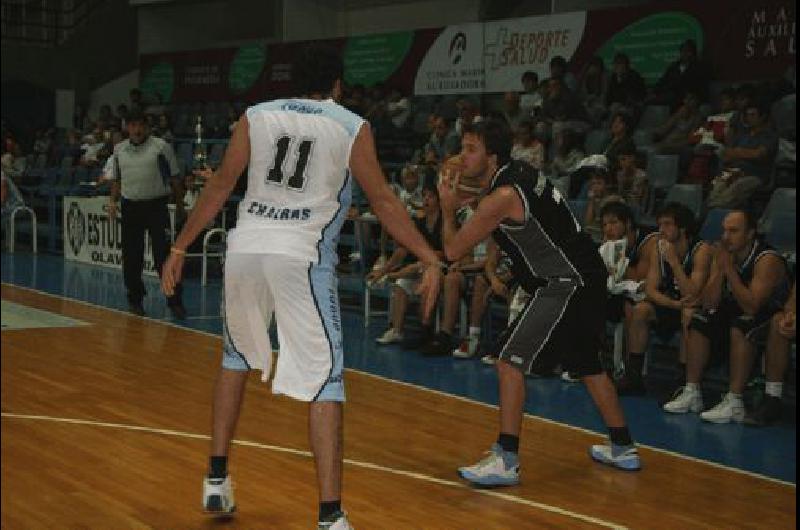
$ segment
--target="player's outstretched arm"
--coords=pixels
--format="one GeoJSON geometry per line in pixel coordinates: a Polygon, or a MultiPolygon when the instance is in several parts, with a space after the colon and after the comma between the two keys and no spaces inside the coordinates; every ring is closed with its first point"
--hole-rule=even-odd
{"type": "Polygon", "coordinates": [[[403,246],[418,257],[420,261],[427,265],[420,283],[420,293],[424,299],[423,303],[428,315],[433,308],[440,287],[441,277],[440,260],[436,253],[416,228],[404,205],[391,190],[379,165],[372,134],[368,124],[364,123],[357,134],[350,154],[350,169],[366,195],[373,211],[382,224],[399,245],[403,246]]]}

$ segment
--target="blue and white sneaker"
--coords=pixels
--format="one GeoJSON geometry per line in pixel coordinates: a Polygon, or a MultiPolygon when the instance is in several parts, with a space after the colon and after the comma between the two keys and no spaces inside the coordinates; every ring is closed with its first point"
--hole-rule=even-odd
{"type": "Polygon", "coordinates": [[[495,443],[486,457],[474,465],[459,468],[458,472],[460,476],[474,485],[481,487],[491,487],[510,486],[519,484],[519,472],[520,468],[517,454],[503,451],[499,444],[495,443]]]}
{"type": "Polygon", "coordinates": [[[230,475],[228,475],[223,479],[216,479],[205,477],[203,485],[203,507],[206,513],[217,515],[231,515],[236,509],[230,475]]]}
{"type": "Polygon", "coordinates": [[[636,471],[641,469],[641,462],[638,453],[637,448],[633,446],[594,445],[590,449],[590,455],[595,461],[628,471],[636,471]]]}

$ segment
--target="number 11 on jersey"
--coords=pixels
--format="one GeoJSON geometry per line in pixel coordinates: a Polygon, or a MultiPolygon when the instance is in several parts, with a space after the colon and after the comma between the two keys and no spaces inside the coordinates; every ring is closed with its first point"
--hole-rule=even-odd
{"type": "Polygon", "coordinates": [[[268,172],[266,178],[266,183],[280,186],[284,185],[289,189],[297,191],[303,191],[306,183],[306,177],[305,173],[313,147],[314,139],[303,139],[298,143],[295,142],[295,138],[291,136],[281,136],[276,143],[276,154],[271,168],[268,172]],[[292,144],[296,145],[296,155],[294,169],[286,182],[285,179],[284,166],[286,162],[287,155],[292,144]]]}

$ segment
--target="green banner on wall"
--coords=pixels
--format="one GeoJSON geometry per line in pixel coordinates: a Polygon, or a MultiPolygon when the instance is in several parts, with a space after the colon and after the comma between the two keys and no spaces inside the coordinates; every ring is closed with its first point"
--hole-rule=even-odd
{"type": "Polygon", "coordinates": [[[229,78],[229,87],[234,94],[239,94],[247,91],[257,82],[260,77],[265,65],[267,56],[264,45],[259,44],[255,45],[250,45],[239,48],[230,65],[229,78]]]}
{"type": "Polygon", "coordinates": [[[368,86],[385,81],[403,62],[414,40],[414,32],[397,32],[385,34],[354,37],[348,39],[344,52],[345,82],[350,85],[358,84],[368,86]]]}
{"type": "Polygon", "coordinates": [[[152,100],[152,96],[159,95],[164,103],[170,102],[173,94],[175,82],[174,81],[174,69],[171,63],[162,62],[153,66],[141,77],[140,88],[145,96],[152,100]]]}

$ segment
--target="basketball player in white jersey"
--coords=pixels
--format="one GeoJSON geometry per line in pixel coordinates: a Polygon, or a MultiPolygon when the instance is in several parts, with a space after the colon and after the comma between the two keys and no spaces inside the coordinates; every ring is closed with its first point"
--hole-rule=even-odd
{"type": "Polygon", "coordinates": [[[239,208],[236,226],[228,235],[224,281],[224,350],[222,367],[215,390],[210,469],[204,483],[204,507],[207,512],[227,514],[235,508],[226,459],[238,417],[249,369],[260,369],[266,382],[273,364],[268,328],[274,312],[280,345],[271,391],[309,402],[309,437],[316,464],[320,505],[318,529],[351,529],[341,506],[342,457],[343,350],[335,268],[337,239],[351,201],[352,173],[368,197],[374,212],[397,242],[414,253],[426,265],[420,287],[427,313],[433,308],[441,280],[441,263],[388,185],[378,163],[373,138],[368,123],[336,103],[341,94],[343,63],[336,50],[312,45],[300,54],[292,69],[299,99],[275,100],[250,107],[237,124],[219,170],[201,172],[208,182],[164,265],[162,287],[169,294],[180,279],[186,248],[215,216],[228,197],[240,174],[248,167],[248,188],[239,208]]]}

